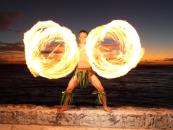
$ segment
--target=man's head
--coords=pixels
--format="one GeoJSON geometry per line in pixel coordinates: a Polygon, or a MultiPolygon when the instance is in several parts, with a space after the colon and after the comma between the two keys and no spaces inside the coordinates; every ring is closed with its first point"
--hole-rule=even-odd
{"type": "Polygon", "coordinates": [[[78,38],[79,39],[79,43],[86,43],[86,39],[88,35],[88,32],[85,30],[80,30],[78,38]]]}

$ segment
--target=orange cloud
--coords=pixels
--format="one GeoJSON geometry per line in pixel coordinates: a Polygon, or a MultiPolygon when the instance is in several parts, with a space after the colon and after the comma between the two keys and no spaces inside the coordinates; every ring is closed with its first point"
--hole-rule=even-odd
{"type": "Polygon", "coordinates": [[[142,59],[143,60],[164,60],[166,58],[172,58],[173,56],[173,50],[164,49],[160,50],[156,49],[158,50],[154,49],[156,50],[152,49],[147,49],[146,47],[145,52],[145,53],[142,59]]]}

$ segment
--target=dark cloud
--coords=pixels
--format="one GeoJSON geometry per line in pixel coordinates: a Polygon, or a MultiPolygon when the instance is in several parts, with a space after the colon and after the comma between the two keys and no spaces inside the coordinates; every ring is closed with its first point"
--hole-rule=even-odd
{"type": "Polygon", "coordinates": [[[0,42],[0,52],[7,51],[24,51],[24,44],[20,42],[12,43],[6,43],[0,42]]]}
{"type": "Polygon", "coordinates": [[[19,19],[22,15],[20,12],[14,12],[10,11],[12,12],[7,11],[9,12],[5,11],[1,11],[0,14],[0,31],[3,31],[9,29],[10,26],[15,23],[15,21],[19,19]]]}
{"type": "Polygon", "coordinates": [[[166,58],[165,61],[173,61],[173,58],[166,58]]]}

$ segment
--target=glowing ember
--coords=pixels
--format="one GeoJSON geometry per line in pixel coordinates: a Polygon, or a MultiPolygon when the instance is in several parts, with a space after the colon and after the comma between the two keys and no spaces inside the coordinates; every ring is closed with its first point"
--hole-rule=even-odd
{"type": "Polygon", "coordinates": [[[47,21],[43,22],[39,22],[35,25],[28,31],[24,34],[25,53],[25,57],[28,68],[35,77],[41,75],[39,76],[45,77],[51,79],[55,79],[63,77],[71,73],[75,68],[78,62],[79,58],[78,50],[75,36],[70,30],[55,23],[51,21],[47,21]]]}
{"type": "Polygon", "coordinates": [[[100,26],[92,30],[89,34],[87,38],[87,42],[86,46],[87,54],[89,58],[89,62],[91,65],[94,71],[99,75],[105,78],[116,78],[124,75],[128,73],[131,69],[135,67],[142,57],[145,50],[141,48],[140,40],[138,35],[136,31],[128,22],[120,20],[115,20],[105,25],[101,26],[100,26]]]}

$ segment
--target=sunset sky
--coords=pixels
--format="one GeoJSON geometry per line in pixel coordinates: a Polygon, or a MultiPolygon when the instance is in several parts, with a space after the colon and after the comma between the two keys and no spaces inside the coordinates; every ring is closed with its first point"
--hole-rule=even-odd
{"type": "Polygon", "coordinates": [[[169,58],[173,60],[173,4],[167,0],[109,0],[46,0],[1,0],[0,5],[0,41],[4,43],[14,43],[23,40],[23,33],[29,29],[38,21],[48,20],[52,20],[60,24],[69,28],[76,34],[80,31],[78,30],[85,29],[89,31],[97,26],[105,24],[111,21],[116,19],[120,19],[125,20],[132,24],[136,29],[140,36],[142,45],[145,49],[145,54],[143,60],[153,60],[169,58]]]}

